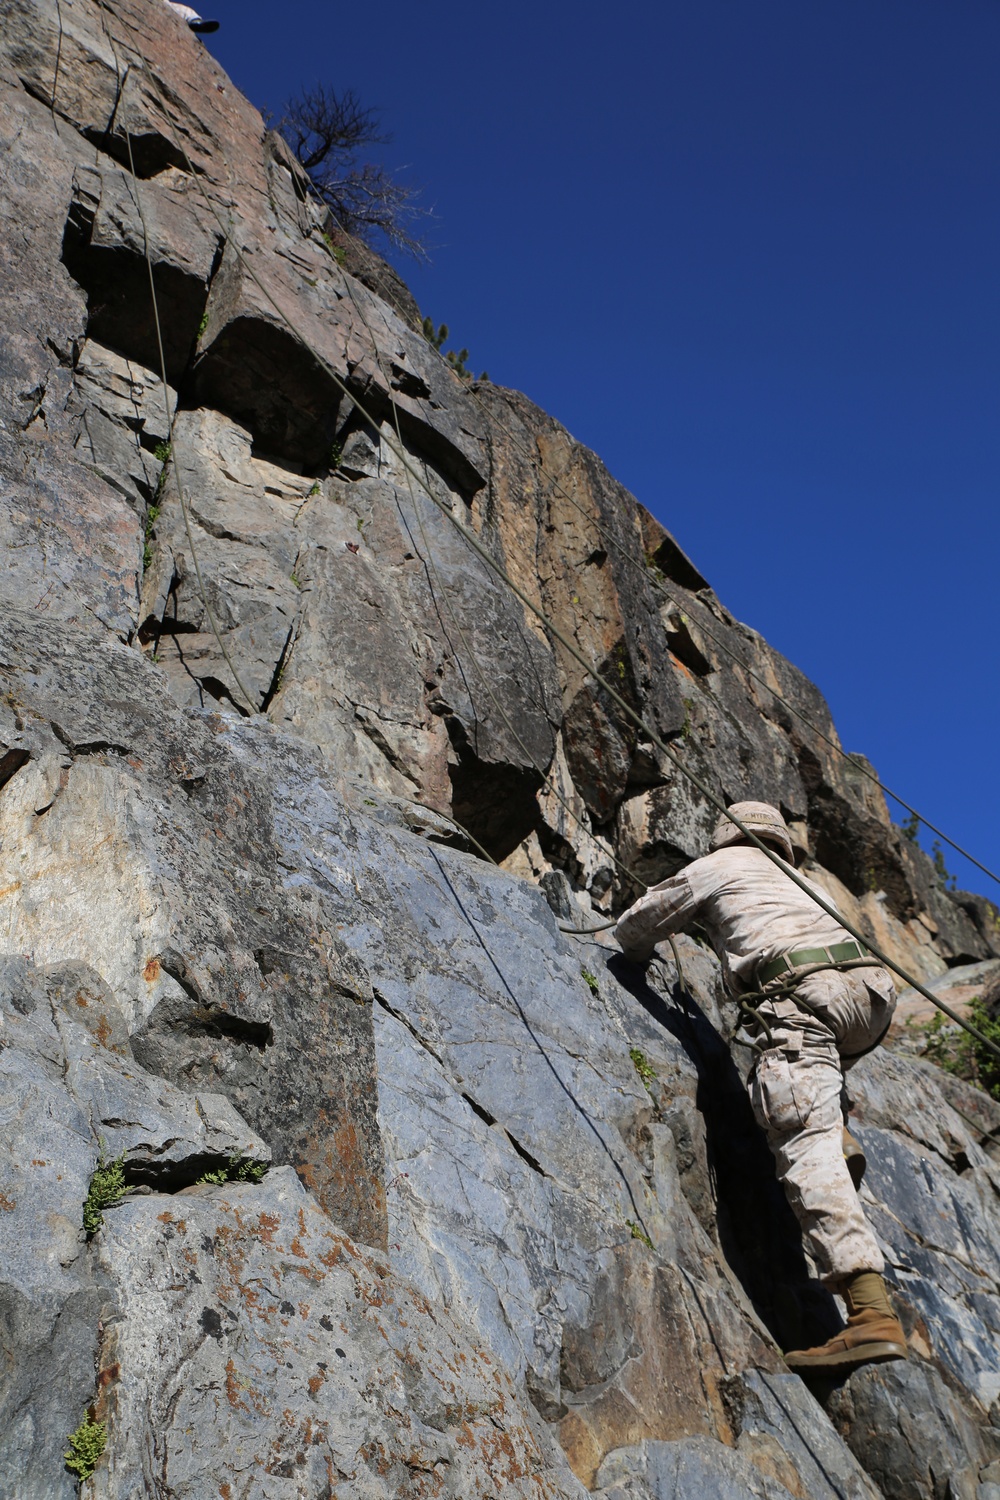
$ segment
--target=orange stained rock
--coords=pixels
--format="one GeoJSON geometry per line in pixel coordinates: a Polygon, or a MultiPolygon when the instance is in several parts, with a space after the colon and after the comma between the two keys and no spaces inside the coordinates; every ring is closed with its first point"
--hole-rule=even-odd
{"type": "Polygon", "coordinates": [[[262,1243],[269,1244],[273,1243],[274,1234],[280,1225],[280,1216],[261,1212],[258,1219],[258,1236],[262,1243]]]}
{"type": "Polygon", "coordinates": [[[226,1396],[232,1408],[249,1412],[249,1408],[244,1401],[240,1393],[241,1389],[241,1384],[234,1361],[231,1356],[227,1359],[226,1368],[226,1396]]]}

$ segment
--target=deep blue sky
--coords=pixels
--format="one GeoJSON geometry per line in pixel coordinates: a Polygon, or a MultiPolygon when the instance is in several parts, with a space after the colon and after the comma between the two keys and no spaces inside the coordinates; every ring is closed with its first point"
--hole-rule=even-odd
{"type": "MultiPolygon", "coordinates": [[[[1000,868],[1000,809],[995,791],[998,727],[998,481],[1000,477],[1000,0],[663,0],[659,3],[399,3],[351,6],[316,0],[204,0],[224,26],[208,46],[253,101],[276,112],[290,92],[320,79],[378,106],[395,141],[378,154],[425,187],[434,257],[425,268],[399,263],[421,306],[472,351],[469,365],[525,392],[564,423],[673,531],[730,608],[804,669],[826,693],[846,747],[867,753],[885,780],[994,868],[1000,868]]],[[[960,883],[998,898],[1000,888],[949,853],[960,883]]]]}

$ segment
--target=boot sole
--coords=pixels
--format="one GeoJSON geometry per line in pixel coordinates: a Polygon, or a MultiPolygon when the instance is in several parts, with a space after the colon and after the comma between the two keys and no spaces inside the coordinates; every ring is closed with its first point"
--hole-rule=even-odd
{"type": "Polygon", "coordinates": [[[788,1368],[794,1371],[807,1370],[843,1370],[869,1363],[881,1363],[908,1358],[906,1346],[896,1342],[878,1341],[855,1346],[838,1353],[812,1356],[807,1354],[791,1352],[784,1357],[788,1368]]]}

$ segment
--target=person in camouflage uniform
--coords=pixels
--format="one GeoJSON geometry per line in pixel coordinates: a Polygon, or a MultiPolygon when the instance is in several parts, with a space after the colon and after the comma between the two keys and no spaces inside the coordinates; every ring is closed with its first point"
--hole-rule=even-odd
{"type": "MultiPolygon", "coordinates": [[[[890,1304],[883,1279],[883,1256],[863,1212],[845,1150],[863,1172],[863,1155],[844,1127],[844,1070],[879,1043],[889,1028],[896,996],[890,974],[725,816],[713,832],[709,853],[647,892],[618,919],[615,934],[626,957],[640,963],[650,959],[657,942],[697,922],[721,960],[727,989],[736,997],[756,992],[754,1030],[755,1060],[747,1080],[753,1112],[770,1145],[780,1179],[823,1283],[843,1297],[848,1311],[847,1328],[824,1345],[786,1354],[791,1369],[848,1369],[860,1364],[906,1357],[905,1334],[890,1304]]],[[[793,858],[791,838],[779,810],[767,804],[746,801],[728,809],[790,865],[793,858]]]]}

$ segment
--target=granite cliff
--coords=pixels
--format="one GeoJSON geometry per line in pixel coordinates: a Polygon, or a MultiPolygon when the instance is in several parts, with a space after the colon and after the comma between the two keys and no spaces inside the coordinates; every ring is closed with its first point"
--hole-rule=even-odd
{"type": "Polygon", "coordinates": [[[77,1492],[62,1458],[86,1411],[107,1430],[104,1450],[81,1491],[89,1497],[523,1497],[1000,1500],[1000,1105],[897,1044],[854,1070],[855,1119],[871,1163],[864,1190],[910,1339],[911,1360],[810,1387],[784,1369],[779,1349],[825,1334],[837,1310],[811,1274],[751,1117],[715,958],[691,939],[642,975],[600,940],[559,931],[612,912],[702,848],[712,812],[452,528],[438,500],[719,795],[781,803],[805,864],[855,921],[923,979],[970,993],[1000,970],[999,914],[983,897],[944,890],[930,862],[895,826],[861,756],[845,757],[818,689],[726,610],[681,547],[562,427],[514,391],[461,381],[422,336],[414,302],[391,269],[337,239],[289,152],[175,16],[156,0],[11,0],[0,19],[4,224],[0,350],[0,838],[0,1494],[35,1500],[77,1492]],[[111,1162],[128,1190],[88,1236],[82,1206],[111,1162]],[[166,385],[161,377],[150,274],[163,331],[166,385]]]}

